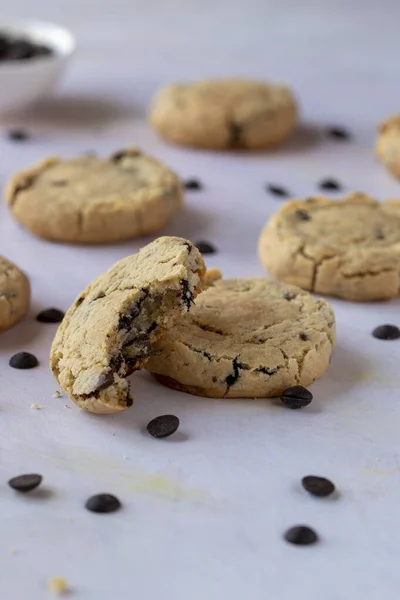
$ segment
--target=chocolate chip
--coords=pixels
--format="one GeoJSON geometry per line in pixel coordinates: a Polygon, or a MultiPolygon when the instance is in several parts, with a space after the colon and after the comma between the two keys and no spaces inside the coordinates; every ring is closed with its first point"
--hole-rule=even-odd
{"type": "Polygon", "coordinates": [[[64,187],[68,184],[68,180],[54,180],[50,182],[52,183],[51,184],[56,187],[64,187]]]}
{"type": "Polygon", "coordinates": [[[117,497],[111,494],[106,493],[102,493],[91,496],[86,502],[85,506],[89,511],[97,513],[108,513],[117,511],[121,508],[121,504],[117,497]]]}
{"type": "Polygon", "coordinates": [[[316,543],[318,541],[318,537],[315,531],[309,527],[304,525],[300,525],[292,527],[286,531],[284,535],[284,539],[288,542],[295,545],[308,545],[316,543]]]}
{"type": "Polygon", "coordinates": [[[242,366],[238,361],[236,357],[233,361],[232,365],[233,369],[233,373],[227,376],[225,380],[226,384],[227,384],[228,388],[235,384],[238,379],[239,379],[240,375],[240,369],[242,366]]]}
{"type": "Polygon", "coordinates": [[[216,248],[213,245],[206,241],[200,241],[195,243],[195,245],[201,254],[212,254],[216,252],[216,248]]]}
{"type": "Polygon", "coordinates": [[[310,215],[307,211],[301,209],[297,209],[299,210],[296,210],[296,216],[301,220],[305,221],[309,221],[311,220],[311,216],[310,215]]]}
{"type": "Polygon", "coordinates": [[[320,181],[318,185],[320,189],[327,191],[338,191],[342,189],[342,185],[337,181],[333,179],[329,178],[328,178],[321,181],[320,181]]]}
{"type": "Polygon", "coordinates": [[[308,339],[309,339],[307,334],[302,332],[299,335],[300,340],[304,341],[308,341],[308,339]]]}
{"type": "Polygon", "coordinates": [[[133,404],[133,398],[128,394],[127,398],[126,399],[126,405],[127,407],[131,407],[133,404]]]}
{"type": "Polygon", "coordinates": [[[30,137],[29,133],[25,130],[19,129],[15,129],[8,131],[8,138],[13,141],[25,141],[29,139],[30,137]]]}
{"type": "Polygon", "coordinates": [[[195,179],[189,179],[184,182],[184,185],[185,189],[190,190],[201,190],[203,189],[203,185],[199,180],[195,179]]]}
{"type": "Polygon", "coordinates": [[[242,132],[242,127],[238,124],[233,122],[229,122],[228,125],[228,146],[231,147],[236,147],[240,144],[242,132]]]}
{"type": "Polygon", "coordinates": [[[383,340],[395,340],[400,338],[400,330],[397,326],[390,324],[385,324],[375,328],[372,332],[372,336],[378,339],[383,340]]]}
{"type": "Polygon", "coordinates": [[[178,428],[180,423],[179,418],[174,415],[163,415],[155,418],[148,423],[147,428],[148,433],[152,436],[156,438],[162,438],[167,437],[171,435],[176,432],[178,428]]]}
{"type": "Polygon", "coordinates": [[[351,138],[351,134],[345,129],[341,127],[333,126],[326,128],[326,132],[328,136],[334,139],[342,141],[346,141],[350,139],[351,138]]]}
{"type": "Polygon", "coordinates": [[[9,362],[10,366],[17,369],[30,369],[35,367],[39,365],[37,358],[33,354],[26,352],[21,352],[12,356],[9,362]]]}
{"type": "Polygon", "coordinates": [[[141,298],[130,308],[130,310],[120,315],[118,325],[119,330],[125,329],[129,329],[133,321],[140,313],[142,304],[148,295],[148,292],[145,290],[143,290],[143,294],[141,298]]]}
{"type": "Polygon", "coordinates": [[[278,372],[278,368],[274,368],[270,369],[263,367],[261,367],[256,369],[256,372],[259,372],[265,374],[269,376],[276,374],[278,372]]]}
{"type": "Polygon", "coordinates": [[[154,321],[149,327],[146,332],[146,335],[148,335],[154,331],[157,327],[158,325],[156,321],[154,321]]]}
{"type": "Polygon", "coordinates": [[[101,391],[111,386],[114,382],[114,377],[113,372],[110,371],[109,373],[99,375],[97,384],[92,393],[101,391]]]}
{"type": "Polygon", "coordinates": [[[32,58],[35,52],[35,47],[31,42],[22,39],[20,40],[17,39],[10,44],[7,54],[7,60],[23,60],[28,58],[32,58]]]}
{"type": "Polygon", "coordinates": [[[9,483],[10,487],[19,492],[24,493],[28,492],[34,489],[39,486],[43,479],[41,475],[37,474],[26,474],[17,476],[9,480],[8,485],[9,483]]]}
{"type": "Polygon", "coordinates": [[[282,402],[290,409],[297,409],[302,408],[310,404],[313,399],[312,393],[307,389],[300,385],[287,388],[280,397],[282,402]]]}
{"type": "Polygon", "coordinates": [[[331,495],[335,491],[335,487],[333,483],[329,480],[323,477],[310,475],[302,478],[302,484],[304,489],[314,496],[321,497],[325,497],[331,495]]]}
{"type": "Polygon", "coordinates": [[[114,162],[118,162],[122,159],[127,155],[126,151],[122,150],[117,152],[112,155],[111,154],[110,160],[114,162]]]}
{"type": "Polygon", "coordinates": [[[192,303],[194,304],[193,295],[191,291],[189,289],[189,283],[187,280],[183,279],[180,282],[180,283],[182,290],[182,299],[187,309],[188,310],[189,310],[192,303]]]}
{"type": "Polygon", "coordinates": [[[290,292],[285,292],[283,296],[284,298],[285,299],[289,301],[293,300],[296,297],[295,294],[294,294],[290,292]]]}
{"type": "Polygon", "coordinates": [[[43,323],[60,323],[64,317],[64,312],[61,311],[55,308],[50,308],[42,311],[37,315],[36,320],[43,323]]]}
{"type": "Polygon", "coordinates": [[[287,197],[290,195],[288,191],[283,187],[277,185],[271,184],[267,184],[266,186],[266,190],[270,193],[276,196],[281,197],[287,197]]]}

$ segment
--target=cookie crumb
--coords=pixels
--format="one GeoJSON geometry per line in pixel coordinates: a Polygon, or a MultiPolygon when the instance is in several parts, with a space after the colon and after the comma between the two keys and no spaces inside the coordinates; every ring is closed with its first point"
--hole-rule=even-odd
{"type": "Polygon", "coordinates": [[[41,406],[40,406],[36,403],[32,403],[30,407],[31,409],[40,410],[41,410],[41,406]]]}
{"type": "Polygon", "coordinates": [[[48,586],[48,588],[50,592],[54,595],[59,595],[66,594],[68,591],[68,583],[66,579],[62,577],[54,577],[49,581],[48,586]]]}
{"type": "Polygon", "coordinates": [[[13,546],[10,546],[8,550],[9,554],[14,555],[18,554],[17,553],[17,549],[13,546]]]}
{"type": "Polygon", "coordinates": [[[51,397],[56,398],[60,398],[61,396],[61,395],[60,391],[57,391],[51,395],[53,396],[51,397]]]}
{"type": "Polygon", "coordinates": [[[66,408],[71,409],[71,406],[66,404],[65,406],[66,408]]]}

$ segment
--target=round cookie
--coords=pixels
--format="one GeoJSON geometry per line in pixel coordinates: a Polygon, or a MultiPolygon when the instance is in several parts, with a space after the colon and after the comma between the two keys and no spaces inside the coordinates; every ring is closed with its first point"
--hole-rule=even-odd
{"type": "Polygon", "coordinates": [[[400,295],[400,202],[392,200],[379,202],[368,196],[354,193],[341,200],[332,200],[321,197],[289,201],[268,222],[259,238],[259,254],[261,262],[276,279],[322,294],[327,294],[355,301],[387,300],[400,295]]]}
{"type": "Polygon", "coordinates": [[[325,300],[316,300],[308,293],[294,286],[290,286],[264,278],[220,280],[199,295],[190,314],[176,324],[173,330],[162,335],[156,344],[154,353],[145,368],[153,373],[159,381],[172,388],[207,397],[271,397],[280,395],[286,388],[299,384],[307,386],[324,373],[328,366],[335,339],[334,312],[325,300]]]}
{"type": "Polygon", "coordinates": [[[30,285],[28,280],[24,273],[13,263],[4,257],[0,256],[0,331],[5,330],[21,320],[28,312],[30,300],[30,285]]]}
{"type": "Polygon", "coordinates": [[[133,147],[116,153],[106,160],[91,156],[83,156],[70,160],[62,161],[57,158],[49,158],[26,170],[16,174],[6,185],[5,195],[13,216],[37,236],[50,240],[75,243],[110,243],[153,233],[164,227],[181,207],[182,195],[181,183],[177,176],[165,166],[154,159],[143,155],[133,147]]]}
{"type": "Polygon", "coordinates": [[[277,146],[293,132],[297,119],[297,109],[294,97],[286,86],[269,84],[262,81],[223,80],[200,81],[184,84],[173,84],[163,87],[157,92],[150,110],[149,119],[154,128],[166,139],[174,143],[193,147],[211,149],[259,149],[277,146]]]}
{"type": "Polygon", "coordinates": [[[205,274],[205,266],[200,254],[194,246],[185,240],[173,237],[161,237],[143,248],[139,253],[129,256],[113,265],[108,271],[96,278],[76,300],[65,315],[54,340],[51,351],[50,366],[62,389],[82,409],[96,413],[111,413],[121,411],[131,406],[133,402],[126,377],[136,370],[141,368],[149,357],[155,341],[165,328],[171,327],[180,314],[189,310],[198,291],[202,290],[205,274]]]}
{"type": "Polygon", "coordinates": [[[376,142],[375,150],[378,157],[385,166],[395,177],[400,178],[400,115],[396,115],[389,118],[380,125],[378,136],[376,142]]]}

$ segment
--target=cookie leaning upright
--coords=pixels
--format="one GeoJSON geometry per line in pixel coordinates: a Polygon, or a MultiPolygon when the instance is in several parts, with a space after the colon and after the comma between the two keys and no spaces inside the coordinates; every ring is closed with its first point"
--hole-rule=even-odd
{"type": "Polygon", "coordinates": [[[173,330],[165,332],[156,343],[156,351],[144,367],[155,374],[158,380],[172,388],[198,395],[212,397],[242,397],[246,398],[279,396],[288,387],[300,384],[306,386],[322,375],[328,367],[335,340],[335,320],[333,310],[327,302],[315,299],[308,293],[294,286],[286,285],[266,278],[219,280],[198,296],[192,311],[178,322],[173,330]]]}
{"type": "Polygon", "coordinates": [[[30,300],[30,285],[28,280],[24,273],[13,263],[4,257],[0,256],[0,332],[7,329],[22,319],[28,312],[30,300]]]}
{"type": "Polygon", "coordinates": [[[387,300],[400,295],[400,202],[392,200],[379,202],[366,195],[354,193],[340,200],[332,200],[321,197],[289,201],[267,223],[259,238],[259,254],[261,262],[276,279],[299,286],[311,291],[357,301],[387,300]]]}
{"type": "Polygon", "coordinates": [[[205,266],[200,254],[192,244],[183,239],[174,237],[161,237],[143,248],[139,253],[129,256],[113,265],[108,271],[96,278],[76,300],[66,314],[52,345],[50,361],[51,368],[61,387],[76,404],[87,411],[98,413],[111,413],[121,411],[131,406],[133,400],[129,393],[129,383],[125,378],[143,365],[151,354],[153,344],[162,332],[173,325],[179,315],[188,311],[196,295],[204,286],[205,266]]]}
{"type": "Polygon", "coordinates": [[[297,109],[295,100],[290,90],[285,86],[256,81],[233,79],[223,80],[200,81],[184,84],[172,84],[161,88],[153,100],[149,115],[150,123],[166,139],[177,144],[209,149],[258,149],[272,147],[280,144],[293,132],[297,119],[297,109]]]}
{"type": "Polygon", "coordinates": [[[5,196],[13,216],[35,235],[50,240],[74,243],[111,243],[157,232],[166,225],[182,206],[182,192],[180,180],[169,168],[152,158],[144,155],[133,147],[116,153],[104,160],[91,156],[84,156],[64,161],[54,157],[46,159],[26,170],[15,174],[8,183],[5,190],[5,196]]]}
{"type": "Polygon", "coordinates": [[[391,174],[400,179],[400,114],[388,118],[380,126],[375,146],[375,150],[378,157],[391,174]]]}

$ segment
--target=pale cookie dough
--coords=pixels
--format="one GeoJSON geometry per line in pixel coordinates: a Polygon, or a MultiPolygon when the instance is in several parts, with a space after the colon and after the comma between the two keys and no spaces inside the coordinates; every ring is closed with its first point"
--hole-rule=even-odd
{"type": "Polygon", "coordinates": [[[163,228],[181,208],[182,192],[180,180],[170,169],[154,159],[144,155],[134,148],[128,148],[112,155],[109,159],[103,160],[93,156],[83,156],[70,160],[63,161],[58,158],[49,158],[13,176],[6,186],[5,196],[14,217],[37,236],[50,240],[74,243],[109,243],[154,233],[163,228]]]}
{"type": "Polygon", "coordinates": [[[384,121],[380,126],[375,148],[377,156],[385,166],[395,177],[400,178],[400,114],[391,117],[384,121]]]}
{"type": "Polygon", "coordinates": [[[276,279],[322,294],[327,294],[355,301],[387,300],[400,295],[400,201],[389,200],[381,203],[366,195],[354,193],[341,200],[332,200],[320,197],[303,200],[294,200],[288,203],[269,220],[259,239],[259,254],[261,262],[276,279]]]}
{"type": "Polygon", "coordinates": [[[0,331],[5,330],[21,320],[28,312],[30,301],[30,285],[28,279],[20,269],[13,263],[0,255],[0,331]]]}
{"type": "Polygon", "coordinates": [[[177,144],[209,149],[259,149],[277,146],[291,135],[295,127],[297,119],[297,109],[295,100],[290,90],[285,86],[256,81],[238,80],[222,80],[200,81],[184,84],[173,84],[162,87],[157,93],[150,108],[149,118],[152,125],[165,139],[177,144]]]}
{"type": "Polygon", "coordinates": [[[299,384],[307,386],[324,373],[328,366],[335,340],[334,310],[323,300],[316,300],[308,293],[294,286],[290,286],[264,278],[220,280],[199,295],[191,312],[170,331],[163,334],[155,345],[156,350],[145,367],[154,374],[158,380],[172,388],[202,396],[215,397],[271,397],[280,395],[286,388],[299,384]]]}
{"type": "Polygon", "coordinates": [[[204,287],[205,265],[198,250],[189,242],[180,238],[162,237],[144,247],[141,251],[118,262],[92,282],[68,310],[52,345],[50,361],[51,368],[62,390],[82,409],[96,413],[111,413],[121,411],[132,405],[133,400],[129,392],[129,384],[126,377],[136,370],[141,368],[151,354],[154,343],[165,328],[171,327],[181,314],[189,310],[196,295],[204,287]]]}

